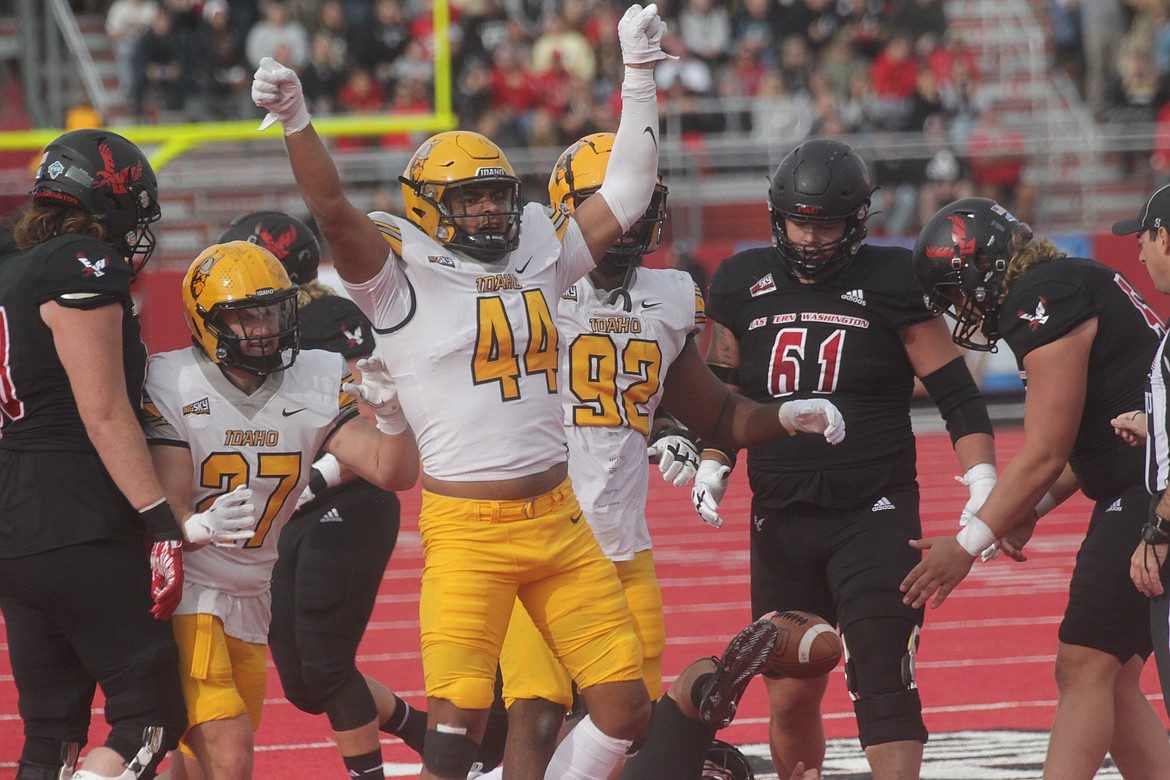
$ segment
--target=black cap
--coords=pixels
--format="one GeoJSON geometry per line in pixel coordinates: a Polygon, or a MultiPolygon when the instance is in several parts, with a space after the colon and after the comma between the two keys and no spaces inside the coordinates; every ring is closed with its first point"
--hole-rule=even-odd
{"type": "Polygon", "coordinates": [[[347,359],[367,357],[373,353],[375,346],[372,324],[351,300],[335,295],[330,295],[312,300],[299,310],[300,328],[300,349],[320,349],[339,353],[347,359]]]}
{"type": "Polygon", "coordinates": [[[1170,184],[1160,188],[1149,197],[1138,216],[1132,219],[1122,220],[1114,223],[1112,227],[1112,234],[1120,236],[1129,235],[1144,230],[1152,230],[1164,226],[1170,229],[1170,184]]]}

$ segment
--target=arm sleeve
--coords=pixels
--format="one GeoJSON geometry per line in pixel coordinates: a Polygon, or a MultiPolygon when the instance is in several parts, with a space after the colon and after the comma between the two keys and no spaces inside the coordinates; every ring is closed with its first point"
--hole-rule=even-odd
{"type": "Polygon", "coordinates": [[[622,88],[622,111],[604,181],[597,194],[602,195],[624,232],[641,217],[649,204],[657,178],[658,162],[658,113],[655,84],[652,70],[626,67],[622,88]]]}

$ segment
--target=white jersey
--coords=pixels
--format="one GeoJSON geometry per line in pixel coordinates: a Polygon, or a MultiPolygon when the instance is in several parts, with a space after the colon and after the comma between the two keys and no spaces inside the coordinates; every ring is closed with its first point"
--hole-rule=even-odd
{"type": "Polygon", "coordinates": [[[379,350],[395,380],[402,407],[417,440],[424,473],[441,480],[476,481],[512,479],[542,472],[568,458],[558,392],[558,334],[554,315],[560,295],[594,265],[577,224],[560,214],[553,217],[540,204],[530,203],[523,209],[520,246],[497,264],[477,262],[436,242],[408,221],[380,212],[371,214],[393,251],[377,276],[361,284],[344,284],[349,294],[374,324],[379,350]]]}
{"type": "Polygon", "coordinates": [[[249,642],[266,643],[270,616],[270,583],[280,532],[295,510],[296,501],[306,484],[315,456],[331,434],[358,413],[356,400],[339,388],[351,375],[341,355],[319,350],[301,351],[291,369],[270,375],[258,390],[249,396],[236,388],[200,350],[193,347],[149,357],[143,420],[145,436],[152,444],[188,447],[193,461],[191,512],[203,511],[218,497],[246,483],[255,493],[252,502],[259,513],[255,537],[226,546],[209,545],[184,553],[184,585],[182,601],[176,614],[214,614],[223,621],[225,633],[249,642]]]}
{"type": "Polygon", "coordinates": [[[650,425],[660,401],[668,368],[682,351],[688,336],[700,330],[705,321],[703,298],[690,276],[683,271],[639,268],[628,290],[632,308],[628,313],[620,302],[607,304],[608,292],[596,288],[588,275],[578,282],[563,296],[558,309],[558,325],[563,338],[562,361],[564,423],[570,447],[569,472],[580,504],[606,556],[615,561],[632,560],[637,552],[652,548],[645,517],[649,472],[646,450],[650,425]]]}

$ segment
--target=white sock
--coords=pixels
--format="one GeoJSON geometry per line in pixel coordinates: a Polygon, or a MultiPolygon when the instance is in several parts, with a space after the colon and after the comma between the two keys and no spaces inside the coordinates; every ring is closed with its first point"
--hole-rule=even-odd
{"type": "Polygon", "coordinates": [[[632,744],[631,740],[616,739],[601,732],[593,723],[590,717],[586,716],[557,747],[545,773],[545,780],[604,780],[626,755],[632,744]]]}

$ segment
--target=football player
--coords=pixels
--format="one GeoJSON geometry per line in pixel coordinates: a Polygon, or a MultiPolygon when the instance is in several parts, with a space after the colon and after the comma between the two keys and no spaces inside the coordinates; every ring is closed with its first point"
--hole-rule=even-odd
{"type": "Polygon", "coordinates": [[[589,703],[590,715],[563,744],[547,772],[560,780],[605,777],[646,729],[651,705],[641,678],[641,651],[618,579],[581,516],[567,476],[565,433],[561,425],[557,378],[559,341],[553,313],[556,301],[646,209],[655,185],[659,121],[652,71],[665,27],[653,6],[632,6],[623,17],[618,31],[626,67],[621,120],[613,156],[623,168],[559,235],[539,204],[522,204],[519,180],[499,147],[478,133],[443,132],[422,143],[402,176],[406,218],[364,214],[347,200],[334,165],[311,124],[297,74],[267,59],[255,73],[252,98],[281,122],[299,189],[334,253],[335,266],[349,292],[379,330],[379,348],[395,378],[422,453],[424,500],[419,523],[426,559],[420,601],[421,640],[429,714],[421,777],[464,780],[475,758],[491,704],[500,646],[517,595],[552,639],[589,703]]]}
{"type": "MultiPolygon", "coordinates": [[[[993,439],[986,405],[944,323],[924,305],[908,250],[864,244],[872,185],[867,166],[846,143],[828,138],[803,142],[782,159],[772,179],[768,199],[774,246],[747,250],[724,261],[712,278],[707,310],[713,331],[707,360],[729,387],[757,401],[813,397],[833,400],[848,421],[850,434],[843,446],[833,447],[814,437],[781,438],[749,450],[748,473],[752,494],[750,539],[752,614],[795,609],[812,612],[839,626],[847,649],[847,685],[853,698],[860,739],[875,779],[918,777],[927,734],[912,669],[923,610],[903,603],[899,583],[920,556],[907,542],[921,536],[914,439],[909,412],[915,377],[920,377],[944,418],[971,494],[964,513],[975,512],[995,480],[993,439]]],[[[771,706],[770,745],[778,772],[785,777],[799,759],[812,768],[822,766],[825,742],[819,707],[830,677],[810,679],[765,678],[771,706]]],[[[693,496],[699,515],[716,525],[730,467],[715,453],[697,472],[693,496]]]]}
{"type": "Polygon", "coordinates": [[[155,767],[177,743],[185,724],[175,645],[167,619],[179,602],[183,571],[180,532],[135,419],[147,359],[130,287],[155,247],[151,227],[160,214],[156,176],[144,153],[128,140],[110,131],[87,129],[66,133],[48,144],[38,165],[30,206],[14,227],[15,252],[0,259],[0,588],[0,603],[25,739],[16,773],[17,780],[130,780],[155,777],[155,767]],[[78,752],[87,742],[95,685],[102,688],[110,731],[103,744],[88,752],[83,769],[75,772],[78,752]],[[149,557],[143,553],[143,538],[152,546],[149,557]]]}
{"type": "MultiPolygon", "coordinates": [[[[410,707],[380,682],[358,672],[355,662],[357,647],[371,615],[378,590],[398,536],[401,509],[396,495],[363,479],[326,452],[310,468],[308,485],[298,499],[297,509],[280,535],[277,561],[272,574],[272,619],[267,638],[286,698],[300,710],[313,714],[326,713],[347,771],[364,780],[381,780],[383,774],[379,730],[398,736],[421,754],[427,715],[410,707]],[[346,577],[334,576],[343,569],[349,573],[346,577]]],[[[219,236],[219,244],[235,240],[248,241],[273,252],[297,287],[301,349],[321,349],[343,355],[353,376],[360,380],[359,360],[371,357],[375,347],[372,326],[353,302],[336,294],[317,279],[321,256],[320,245],[310,228],[300,220],[278,211],[257,211],[239,217],[219,236]]],[[[362,406],[361,413],[374,423],[371,408],[362,406]]]]}
{"type": "Polygon", "coordinates": [[[183,281],[182,294],[193,346],[149,358],[143,425],[171,506],[182,519],[188,550],[183,596],[172,620],[180,657],[179,668],[189,723],[171,776],[177,780],[202,776],[240,780],[252,777],[253,733],[260,723],[266,677],[266,645],[271,609],[270,581],[282,530],[310,476],[314,454],[325,451],[383,490],[408,489],[417,478],[418,464],[413,438],[397,404],[393,384],[383,366],[368,364],[359,384],[355,384],[341,354],[298,348],[297,290],[274,255],[254,243],[233,241],[208,247],[194,260],[183,281]],[[377,429],[360,419],[355,394],[375,406],[377,429]]]}
{"type": "MultiPolygon", "coordinates": [[[[619,574],[643,653],[643,681],[655,702],[662,695],[661,662],[665,639],[662,603],[645,515],[649,472],[647,453],[658,460],[663,478],[679,487],[692,479],[699,460],[698,438],[659,409],[666,396],[682,418],[701,429],[712,430],[727,393],[705,366],[693,340],[705,322],[703,298],[689,274],[679,270],[642,268],[643,256],[658,249],[666,214],[667,188],[659,182],[645,214],[600,259],[595,267],[563,295],[557,309],[557,328],[566,345],[561,354],[562,402],[569,447],[569,473],[585,519],[619,574]]],[[[548,763],[562,718],[572,701],[571,681],[521,605],[516,605],[502,651],[503,694],[508,708],[511,739],[504,759],[511,777],[541,777],[532,767],[548,763]]],[[[549,181],[550,203],[556,216],[569,216],[604,184],[614,141],[612,133],[596,133],[580,140],[562,152],[549,181]]],[[[726,689],[747,684],[767,653],[763,645],[753,645],[754,651],[733,653],[717,675],[704,681],[709,689],[695,694],[703,703],[704,719],[718,727],[728,722],[743,691],[726,689]]],[[[840,417],[828,401],[810,399],[770,412],[770,425],[758,433],[787,434],[780,421],[802,404],[815,423],[806,429],[831,436],[844,432],[830,425],[840,417]]],[[[732,396],[730,403],[752,408],[756,403],[732,396]]]]}
{"type": "MultiPolygon", "coordinates": [[[[920,540],[913,546],[928,551],[901,584],[908,606],[939,605],[966,575],[980,551],[1014,531],[1011,546],[1018,551],[1042,515],[1078,488],[1095,503],[1073,572],[1056,655],[1057,705],[1043,774],[1048,780],[1094,778],[1107,752],[1128,777],[1170,777],[1170,749],[1162,724],[1140,689],[1140,675],[1152,648],[1149,604],[1130,580],[1130,559],[1149,516],[1150,498],[1144,486],[1142,453],[1113,434],[1111,420],[1143,404],[1142,390],[1164,332],[1160,320],[1121,273],[1090,260],[1068,257],[1050,241],[1038,236],[993,200],[974,198],[953,202],[936,213],[922,229],[914,249],[915,271],[933,307],[954,317],[953,341],[970,349],[994,349],[1001,338],[1010,346],[1027,385],[1024,414],[1025,442],[983,504],[958,535],[920,540]]],[[[1141,216],[1115,224],[1114,232],[1133,233],[1158,227],[1141,216]]]]}

